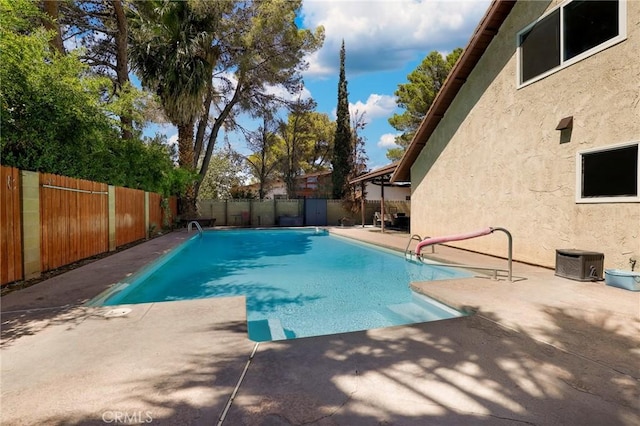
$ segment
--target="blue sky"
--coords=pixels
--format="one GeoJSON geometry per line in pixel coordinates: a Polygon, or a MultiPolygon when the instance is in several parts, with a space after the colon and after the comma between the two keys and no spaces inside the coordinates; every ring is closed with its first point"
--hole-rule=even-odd
{"type": "MultiPolygon", "coordinates": [[[[369,158],[368,167],[373,169],[390,163],[386,156],[387,149],[391,147],[396,131],[388,123],[388,119],[394,112],[401,112],[396,106],[393,94],[399,84],[406,82],[406,77],[430,51],[436,50],[445,54],[457,47],[465,47],[470,37],[489,5],[490,0],[304,0],[299,19],[305,29],[323,25],[325,29],[325,41],[322,48],[307,58],[309,66],[304,75],[305,87],[318,105],[317,111],[327,113],[334,120],[337,101],[337,91],[340,45],[344,38],[346,49],[346,73],[351,111],[365,112],[368,124],[362,134],[366,139],[366,151],[369,158]]],[[[164,132],[171,141],[177,138],[177,130],[170,126],[151,126],[145,133],[164,132]]],[[[247,153],[242,135],[229,134],[229,140],[236,150],[247,153]]]]}

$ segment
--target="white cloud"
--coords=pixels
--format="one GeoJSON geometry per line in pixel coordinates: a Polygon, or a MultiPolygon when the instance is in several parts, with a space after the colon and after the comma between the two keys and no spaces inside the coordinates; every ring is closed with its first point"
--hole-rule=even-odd
{"type": "Polygon", "coordinates": [[[305,59],[308,62],[309,66],[307,70],[303,73],[307,75],[320,76],[329,76],[335,74],[335,67],[327,65],[320,57],[320,51],[314,52],[305,59]]]}
{"type": "Polygon", "coordinates": [[[178,141],[178,133],[176,133],[168,137],[168,145],[173,146],[173,145],[177,145],[178,141]]]}
{"type": "Polygon", "coordinates": [[[297,100],[299,96],[303,99],[307,99],[311,98],[311,92],[307,88],[303,86],[302,89],[301,94],[295,93],[290,93],[284,86],[281,85],[277,86],[267,86],[264,91],[268,94],[273,95],[281,99],[288,101],[292,101],[297,100]]]}
{"type": "Polygon", "coordinates": [[[326,38],[323,48],[307,58],[310,66],[306,74],[317,76],[335,74],[339,61],[339,51],[342,40],[345,40],[347,68],[353,72],[370,72],[395,69],[418,57],[425,57],[431,50],[450,51],[457,47],[465,47],[471,34],[489,5],[490,0],[365,0],[361,1],[333,0],[304,0],[302,8],[303,21],[306,28],[314,28],[320,25],[324,25],[326,38]]]}
{"type": "Polygon", "coordinates": [[[396,137],[400,135],[396,134],[392,134],[389,133],[381,135],[379,141],[377,142],[377,146],[381,148],[387,148],[385,149],[397,147],[395,140],[396,137]]]}
{"type": "Polygon", "coordinates": [[[358,101],[354,104],[350,103],[349,110],[352,117],[355,116],[356,111],[365,114],[365,122],[370,123],[374,118],[389,117],[396,107],[395,97],[393,96],[376,94],[371,94],[365,103],[358,101]]]}

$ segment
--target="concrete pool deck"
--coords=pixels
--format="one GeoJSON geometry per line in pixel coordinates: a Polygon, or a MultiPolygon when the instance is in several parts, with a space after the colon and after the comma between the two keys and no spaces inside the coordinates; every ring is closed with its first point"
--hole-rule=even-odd
{"type": "MultiPolygon", "coordinates": [[[[556,277],[552,270],[514,263],[515,282],[477,278],[413,284],[415,289],[455,307],[468,309],[476,314],[456,319],[328,336],[256,344],[247,338],[243,297],[105,307],[84,307],[85,302],[189,237],[185,232],[173,232],[13,293],[1,297],[2,318],[0,423],[4,425],[106,424],[301,425],[440,425],[485,424],[640,425],[640,294],[606,286],[603,282],[578,282],[556,277]]],[[[404,250],[408,234],[381,233],[371,228],[330,228],[336,234],[404,250]]],[[[505,265],[505,261],[438,245],[435,256],[446,261],[478,265],[505,265]]]]}

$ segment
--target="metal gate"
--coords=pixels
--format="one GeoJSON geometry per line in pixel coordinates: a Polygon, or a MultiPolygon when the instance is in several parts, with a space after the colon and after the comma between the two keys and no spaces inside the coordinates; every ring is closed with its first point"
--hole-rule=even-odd
{"type": "Polygon", "coordinates": [[[305,226],[327,226],[327,199],[305,199],[305,226]]]}

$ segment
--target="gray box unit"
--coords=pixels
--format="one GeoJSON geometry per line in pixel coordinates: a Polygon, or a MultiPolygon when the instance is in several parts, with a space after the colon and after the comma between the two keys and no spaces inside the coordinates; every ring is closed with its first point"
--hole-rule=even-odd
{"type": "Polygon", "coordinates": [[[604,254],[595,252],[586,251],[571,249],[556,249],[556,266],[555,275],[579,281],[590,281],[603,280],[604,254]]]}

